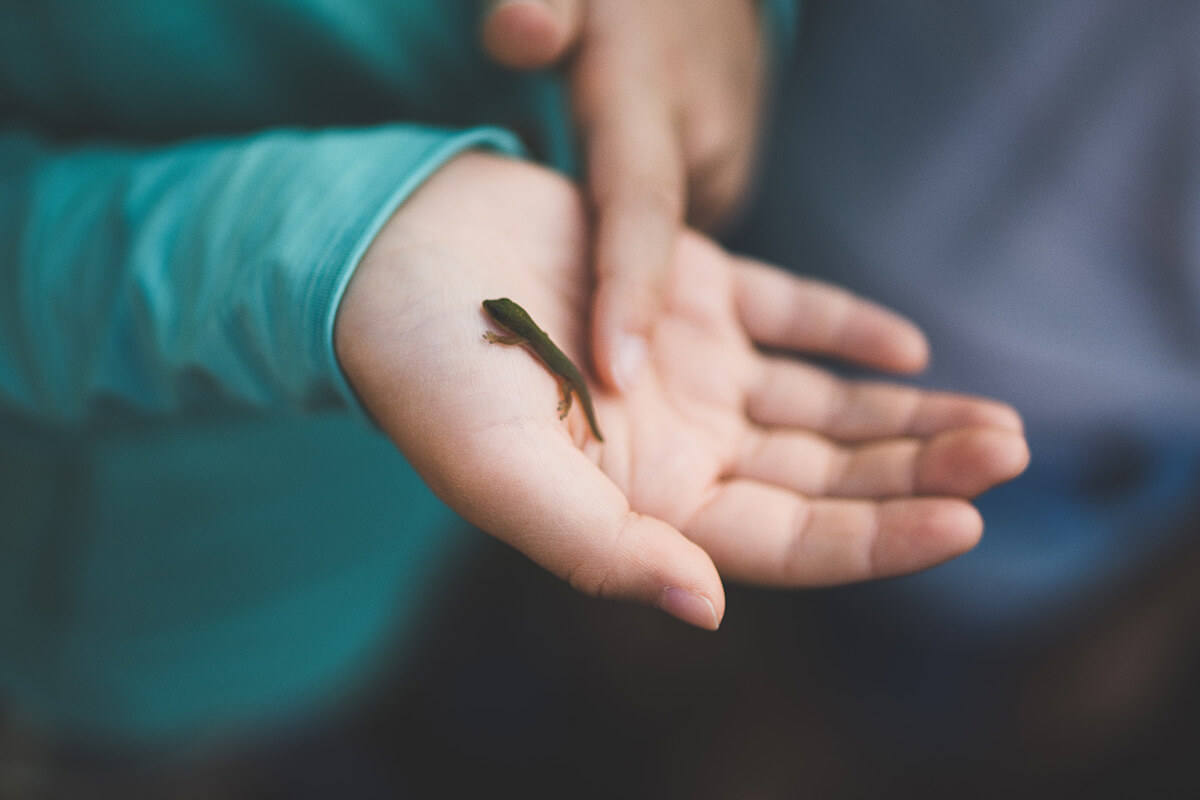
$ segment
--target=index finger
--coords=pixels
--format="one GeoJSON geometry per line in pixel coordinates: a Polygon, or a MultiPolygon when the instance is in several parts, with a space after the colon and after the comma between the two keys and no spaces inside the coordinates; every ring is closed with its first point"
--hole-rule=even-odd
{"type": "Polygon", "coordinates": [[[748,259],[739,259],[735,276],[736,301],[740,320],[753,340],[759,344],[846,359],[868,366],[902,372],[913,372],[922,369],[928,361],[928,344],[919,327],[900,315],[850,292],[820,281],[802,278],[748,259]]]}
{"type": "Polygon", "coordinates": [[[622,58],[596,54],[584,47],[576,68],[576,112],[585,140],[589,191],[596,213],[594,261],[598,283],[593,309],[593,356],[600,378],[612,388],[626,389],[635,382],[644,357],[646,337],[663,304],[672,249],[686,209],[683,158],[674,120],[671,97],[656,73],[636,57],[622,58]]]}

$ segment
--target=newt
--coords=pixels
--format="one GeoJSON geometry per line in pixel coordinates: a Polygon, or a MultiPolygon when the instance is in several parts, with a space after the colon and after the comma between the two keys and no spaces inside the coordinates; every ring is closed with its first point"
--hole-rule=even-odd
{"type": "Polygon", "coordinates": [[[522,307],[508,298],[483,300],[482,307],[498,325],[510,333],[503,335],[488,330],[483,336],[488,342],[509,345],[523,345],[536,355],[557,378],[562,398],[558,406],[559,418],[565,419],[572,405],[572,394],[578,396],[591,430],[598,442],[604,442],[598,425],[591,398],[583,375],[573,362],[560,350],[522,307]]]}

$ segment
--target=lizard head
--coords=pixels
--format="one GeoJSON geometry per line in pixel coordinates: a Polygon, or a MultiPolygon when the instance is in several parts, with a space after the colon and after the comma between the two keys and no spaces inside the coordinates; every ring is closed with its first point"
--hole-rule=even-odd
{"type": "Polygon", "coordinates": [[[484,309],[498,324],[515,333],[523,334],[537,327],[524,309],[508,298],[500,298],[489,300],[484,300],[482,304],[484,309]]]}

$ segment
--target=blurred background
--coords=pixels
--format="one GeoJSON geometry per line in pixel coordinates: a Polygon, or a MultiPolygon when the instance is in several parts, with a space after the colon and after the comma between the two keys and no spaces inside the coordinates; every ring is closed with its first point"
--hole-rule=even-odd
{"type": "MultiPolygon", "coordinates": [[[[1200,736],[1200,695],[1194,677],[1200,664],[1194,626],[1173,644],[1169,668],[1160,671],[1143,648],[1148,618],[1137,614],[1164,593],[1161,584],[1133,586],[1113,600],[1119,625],[1097,624],[1109,609],[1087,609],[1049,640],[995,654],[971,668],[986,693],[944,682],[949,671],[937,649],[880,664],[881,652],[904,632],[888,628],[886,613],[848,639],[841,624],[849,616],[844,589],[785,593],[730,587],[727,617],[718,636],[690,629],[650,610],[581,598],[514,552],[481,535],[420,641],[416,663],[370,686],[335,713],[159,759],[43,741],[14,729],[9,717],[0,738],[0,798],[356,798],[508,796],[533,797],[845,798],[890,797],[1186,797],[1200,788],[1194,756],[1200,736]],[[902,680],[863,678],[904,672],[902,680]],[[911,691],[898,697],[894,690],[907,681],[911,691]]],[[[1195,601],[1200,565],[1192,561],[1173,599],[1195,601]]]]}

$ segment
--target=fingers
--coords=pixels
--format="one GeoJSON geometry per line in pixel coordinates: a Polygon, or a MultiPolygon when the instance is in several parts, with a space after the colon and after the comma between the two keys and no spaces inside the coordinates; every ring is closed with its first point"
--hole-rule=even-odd
{"type": "Polygon", "coordinates": [[[706,507],[685,527],[687,535],[707,550],[726,578],[782,587],[831,585],[909,573],[938,564],[971,549],[982,534],[982,519],[973,507],[963,500],[935,498],[898,499],[881,502],[858,500],[812,500],[789,491],[748,481],[737,480],[726,482],[706,507]]]}
{"type": "Polygon", "coordinates": [[[748,435],[732,469],[735,475],[814,496],[874,498],[937,495],[970,498],[1021,473],[1027,465],[1029,456],[1023,437],[1017,432],[993,428],[953,429],[926,439],[892,439],[846,448],[810,433],[792,430],[768,433],[759,431],[748,435]]]}
{"type": "Polygon", "coordinates": [[[595,12],[588,20],[587,42],[575,48],[585,33],[586,0],[492,0],[482,31],[484,48],[494,60],[509,67],[529,69],[555,64],[572,48],[576,55],[571,67],[571,94],[576,120],[584,140],[590,194],[596,214],[593,255],[598,275],[593,308],[593,364],[603,384],[624,391],[635,383],[645,363],[647,334],[661,307],[674,235],[682,223],[685,201],[684,164],[674,117],[675,99],[664,83],[669,79],[658,66],[659,49],[649,25],[623,24],[626,10],[613,7],[598,25],[595,12]]]}
{"type": "Polygon", "coordinates": [[[747,415],[755,423],[766,427],[783,426],[809,429],[840,441],[854,441],[901,436],[923,436],[957,427],[993,427],[1020,433],[1024,427],[1019,416],[1008,404],[959,394],[923,391],[916,388],[878,382],[848,381],[812,365],[783,358],[764,359],[746,391],[747,415]]]}
{"type": "Polygon", "coordinates": [[[474,452],[456,462],[506,465],[503,474],[481,476],[465,471],[445,494],[452,505],[470,521],[513,546],[581,592],[592,596],[630,601],[656,607],[684,621],[706,629],[717,629],[724,612],[724,594],[720,579],[707,553],[665,522],[632,512],[623,493],[554,425],[544,431],[519,427],[500,431],[493,430],[475,441],[489,452],[474,452]]]}
{"type": "Polygon", "coordinates": [[[924,367],[928,359],[928,345],[921,331],[908,320],[876,304],[825,283],[796,277],[785,272],[745,259],[739,259],[736,273],[736,301],[740,318],[753,340],[764,345],[830,355],[878,368],[907,372],[916,371],[924,367]]]}
{"type": "Polygon", "coordinates": [[[484,48],[490,57],[501,65],[515,69],[536,69],[550,66],[560,61],[575,44],[582,30],[585,9],[583,0],[491,0],[483,22],[481,37],[484,48]]]}
{"type": "Polygon", "coordinates": [[[739,9],[730,3],[726,14],[732,14],[735,28],[741,28],[746,37],[736,50],[745,54],[727,61],[726,69],[707,79],[682,105],[683,116],[681,130],[684,152],[688,154],[688,224],[698,229],[712,232],[728,222],[745,198],[755,167],[755,158],[765,102],[765,84],[766,66],[760,41],[761,25],[751,4],[742,4],[740,11],[747,14],[738,25],[739,9]]]}
{"type": "Polygon", "coordinates": [[[595,253],[598,281],[593,310],[593,342],[596,364],[605,383],[625,392],[637,381],[645,361],[645,342],[662,306],[675,234],[681,222],[683,201],[681,175],[671,144],[655,134],[662,132],[648,131],[646,146],[621,144],[603,137],[624,137],[612,129],[596,130],[597,143],[592,147],[593,163],[608,163],[613,171],[603,177],[592,177],[591,186],[597,216],[595,253]],[[639,164],[640,154],[656,150],[664,154],[656,161],[639,164]],[[639,154],[614,165],[618,150],[629,153],[631,148],[639,154]],[[611,149],[614,155],[602,155],[611,149]]]}
{"type": "Polygon", "coordinates": [[[647,49],[633,47],[615,54],[599,47],[581,51],[574,75],[576,116],[584,134],[588,168],[588,187],[595,211],[594,259],[598,281],[593,309],[593,350],[595,365],[603,383],[623,391],[634,385],[644,363],[647,335],[662,306],[672,251],[685,208],[685,179],[683,158],[667,93],[650,67],[643,68],[637,57],[647,49]]]}
{"type": "Polygon", "coordinates": [[[731,468],[733,474],[811,494],[850,497],[888,497],[915,494],[972,497],[1021,473],[1028,464],[1029,453],[1020,418],[1009,406],[990,400],[881,383],[844,381],[810,365],[781,359],[768,359],[746,396],[748,425],[731,468]]]}
{"type": "Polygon", "coordinates": [[[688,172],[688,183],[690,195],[688,199],[687,218],[688,225],[701,231],[718,232],[730,222],[745,198],[753,170],[752,146],[755,140],[749,137],[751,132],[737,140],[732,137],[726,150],[715,154],[710,158],[693,164],[688,172]]]}

